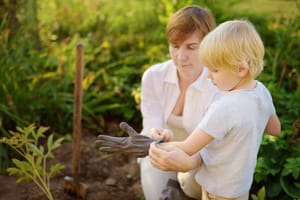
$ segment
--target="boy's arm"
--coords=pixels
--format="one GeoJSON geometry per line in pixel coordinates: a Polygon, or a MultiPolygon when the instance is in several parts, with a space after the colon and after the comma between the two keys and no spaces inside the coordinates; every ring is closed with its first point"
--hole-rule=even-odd
{"type": "Polygon", "coordinates": [[[280,134],[281,128],[281,124],[279,119],[277,115],[275,114],[273,114],[270,118],[265,129],[265,132],[270,135],[274,136],[278,136],[280,134]]]}
{"type": "Polygon", "coordinates": [[[165,146],[172,145],[176,146],[181,149],[186,153],[189,155],[192,155],[196,153],[203,148],[210,142],[214,139],[214,138],[202,130],[198,128],[196,128],[188,138],[181,142],[173,142],[161,143],[160,145],[163,149],[164,147],[165,146]]]}

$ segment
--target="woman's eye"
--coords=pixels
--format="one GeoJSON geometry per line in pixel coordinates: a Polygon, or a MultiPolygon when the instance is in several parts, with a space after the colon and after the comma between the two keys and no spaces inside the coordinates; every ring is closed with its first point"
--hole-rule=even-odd
{"type": "Polygon", "coordinates": [[[198,49],[199,45],[194,45],[196,44],[192,45],[189,45],[188,48],[189,49],[193,50],[198,49]]]}
{"type": "Polygon", "coordinates": [[[179,45],[171,44],[170,45],[171,47],[177,49],[179,48],[179,45]]]}

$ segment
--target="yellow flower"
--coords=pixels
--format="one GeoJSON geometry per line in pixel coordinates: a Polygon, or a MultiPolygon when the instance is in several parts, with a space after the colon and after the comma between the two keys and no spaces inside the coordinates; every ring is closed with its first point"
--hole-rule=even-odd
{"type": "Polygon", "coordinates": [[[110,45],[108,41],[103,41],[102,45],[103,49],[109,49],[110,47],[110,45]]]}

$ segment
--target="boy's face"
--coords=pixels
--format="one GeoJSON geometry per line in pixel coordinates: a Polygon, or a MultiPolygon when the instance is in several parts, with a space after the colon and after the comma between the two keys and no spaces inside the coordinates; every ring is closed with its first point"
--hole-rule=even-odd
{"type": "Polygon", "coordinates": [[[192,34],[185,40],[179,44],[169,44],[169,50],[171,57],[175,64],[179,73],[184,73],[185,75],[192,76],[197,76],[202,70],[202,65],[200,64],[198,52],[201,40],[198,32],[195,32],[192,34]]]}
{"type": "Polygon", "coordinates": [[[238,72],[235,72],[229,69],[223,68],[219,68],[221,69],[213,69],[215,70],[210,69],[207,77],[211,79],[213,84],[217,86],[220,90],[225,91],[230,91],[236,89],[238,89],[239,85],[241,82],[242,78],[239,74],[238,72]]]}

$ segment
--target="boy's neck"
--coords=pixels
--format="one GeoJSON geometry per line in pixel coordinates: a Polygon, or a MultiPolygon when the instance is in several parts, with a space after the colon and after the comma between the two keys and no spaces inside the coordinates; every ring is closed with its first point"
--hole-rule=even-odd
{"type": "Polygon", "coordinates": [[[242,89],[254,89],[256,86],[256,81],[254,79],[250,78],[243,78],[245,79],[241,79],[241,80],[231,91],[242,89]]]}

